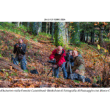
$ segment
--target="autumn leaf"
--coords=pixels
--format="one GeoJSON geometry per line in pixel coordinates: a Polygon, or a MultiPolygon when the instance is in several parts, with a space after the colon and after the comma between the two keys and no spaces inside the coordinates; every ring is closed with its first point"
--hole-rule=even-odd
{"type": "Polygon", "coordinates": [[[10,66],[10,70],[12,70],[12,66],[10,66]]]}
{"type": "Polygon", "coordinates": [[[97,45],[98,50],[100,50],[100,45],[97,45]]]}
{"type": "Polygon", "coordinates": [[[109,51],[105,49],[104,48],[104,52],[107,53],[109,51]]]}

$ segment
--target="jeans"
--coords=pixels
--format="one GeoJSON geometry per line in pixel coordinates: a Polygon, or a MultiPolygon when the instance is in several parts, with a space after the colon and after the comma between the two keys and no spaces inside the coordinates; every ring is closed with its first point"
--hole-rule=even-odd
{"type": "Polygon", "coordinates": [[[70,75],[70,79],[75,80],[79,80],[83,82],[85,82],[85,76],[79,75],[81,74],[73,73],[71,74],[70,75]]]}
{"type": "MultiPolygon", "coordinates": [[[[26,70],[27,68],[26,69],[27,62],[25,56],[22,57],[24,58],[20,61],[21,69],[26,70]]],[[[13,63],[16,65],[18,65],[19,61],[18,60],[18,56],[16,56],[14,60],[13,58],[13,63]]]]}
{"type": "MultiPolygon", "coordinates": [[[[63,76],[66,80],[67,78],[67,72],[65,66],[65,62],[64,62],[61,67],[63,71],[63,76]]],[[[59,78],[59,67],[55,68],[53,68],[54,76],[58,78],[59,78]]]]}

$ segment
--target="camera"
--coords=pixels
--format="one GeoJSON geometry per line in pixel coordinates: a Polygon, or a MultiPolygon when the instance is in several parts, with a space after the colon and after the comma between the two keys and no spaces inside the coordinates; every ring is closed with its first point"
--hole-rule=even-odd
{"type": "Polygon", "coordinates": [[[20,49],[21,49],[22,45],[23,44],[17,44],[16,46],[20,49]]]}
{"type": "Polygon", "coordinates": [[[48,63],[55,64],[56,62],[56,60],[52,60],[48,61],[48,63]]]}
{"type": "Polygon", "coordinates": [[[23,47],[21,46],[23,45],[19,44],[19,48],[23,47]]]}
{"type": "Polygon", "coordinates": [[[70,61],[70,55],[71,54],[67,53],[67,61],[70,61]]]}

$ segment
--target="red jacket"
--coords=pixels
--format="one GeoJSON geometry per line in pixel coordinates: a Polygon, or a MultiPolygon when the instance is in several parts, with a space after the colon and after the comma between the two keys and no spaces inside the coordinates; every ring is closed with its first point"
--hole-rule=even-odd
{"type": "Polygon", "coordinates": [[[52,51],[52,53],[49,58],[50,58],[51,61],[54,57],[56,59],[56,63],[59,67],[60,66],[64,63],[62,62],[66,62],[65,59],[64,55],[65,56],[66,56],[65,51],[63,48],[62,54],[57,54],[57,49],[56,49],[52,51]]]}

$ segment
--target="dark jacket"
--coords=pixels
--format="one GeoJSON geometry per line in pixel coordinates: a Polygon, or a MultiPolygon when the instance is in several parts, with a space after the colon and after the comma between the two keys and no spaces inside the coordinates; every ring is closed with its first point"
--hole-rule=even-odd
{"type": "Polygon", "coordinates": [[[64,57],[66,56],[64,48],[61,54],[57,54],[57,49],[56,49],[52,51],[52,53],[49,58],[50,58],[51,61],[54,57],[56,59],[56,63],[59,67],[60,66],[65,62],[66,62],[64,57]]]}
{"type": "Polygon", "coordinates": [[[73,61],[73,56],[71,55],[68,54],[70,53],[66,53],[65,59],[67,63],[67,61],[73,62],[74,60],[73,61]]]}
{"type": "Polygon", "coordinates": [[[18,46],[18,48],[15,46],[20,45],[18,43],[14,45],[14,49],[13,53],[15,54],[15,52],[17,56],[18,55],[20,54],[25,55],[26,51],[26,44],[22,44],[21,46],[22,48],[21,50],[18,46]]]}

